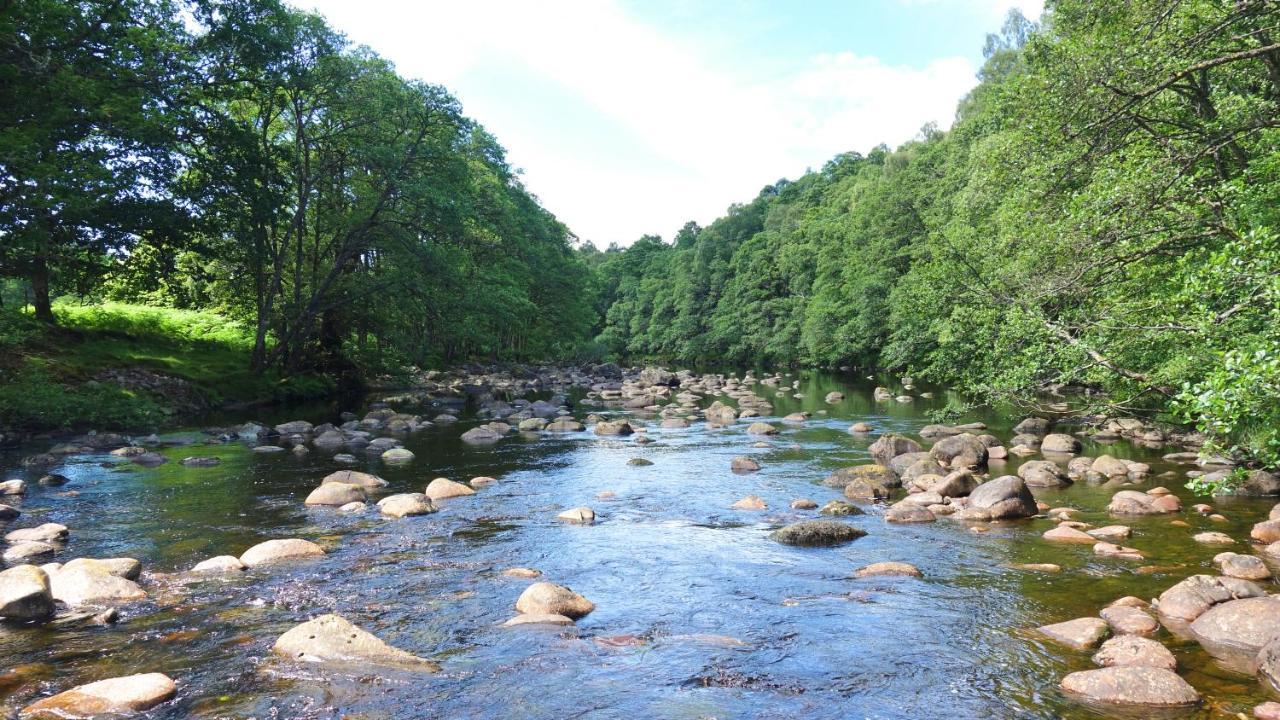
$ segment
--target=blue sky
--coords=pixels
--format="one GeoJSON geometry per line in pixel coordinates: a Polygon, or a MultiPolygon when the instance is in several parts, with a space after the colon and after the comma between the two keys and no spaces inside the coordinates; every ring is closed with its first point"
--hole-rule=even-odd
{"type": "Polygon", "coordinates": [[[793,177],[841,152],[904,142],[929,120],[948,127],[956,101],[973,86],[986,33],[997,29],[1010,6],[1038,17],[1041,0],[799,0],[787,3],[758,0],[415,0],[294,0],[299,7],[320,11],[336,27],[394,62],[402,74],[447,86],[464,104],[465,111],[499,137],[530,190],[581,238],[599,245],[628,244],[648,232],[669,238],[687,220],[709,223],[731,203],[750,200],[762,187],[782,177],[793,177]]]}

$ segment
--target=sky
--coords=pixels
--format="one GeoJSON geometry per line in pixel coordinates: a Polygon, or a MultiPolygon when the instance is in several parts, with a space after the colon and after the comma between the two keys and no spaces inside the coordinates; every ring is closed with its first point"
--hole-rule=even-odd
{"type": "Polygon", "coordinates": [[[784,177],[794,178],[845,151],[864,152],[883,142],[893,147],[915,136],[928,121],[949,128],[957,101],[975,85],[986,33],[996,31],[1011,6],[1038,18],[1043,0],[615,0],[292,0],[298,7],[319,12],[355,43],[367,45],[394,63],[401,75],[445,86],[462,102],[465,113],[498,137],[529,190],[579,237],[603,249],[613,242],[625,246],[647,233],[669,238],[688,220],[707,225],[735,202],[748,202],[764,187],[784,177]]]}

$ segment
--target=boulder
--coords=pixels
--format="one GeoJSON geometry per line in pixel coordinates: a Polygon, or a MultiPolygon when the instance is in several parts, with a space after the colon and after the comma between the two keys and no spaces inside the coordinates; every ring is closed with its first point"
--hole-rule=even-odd
{"type": "Polygon", "coordinates": [[[58,550],[57,546],[46,542],[28,541],[17,543],[6,549],[1,556],[4,562],[11,565],[21,564],[29,560],[51,556],[58,550]]]}
{"type": "Polygon", "coordinates": [[[1100,618],[1090,617],[1085,617],[1040,627],[1037,631],[1066,646],[1083,650],[1095,647],[1108,635],[1108,623],[1100,618]]]}
{"type": "Polygon", "coordinates": [[[978,487],[979,483],[970,471],[966,469],[962,469],[950,473],[944,476],[933,476],[937,478],[926,483],[922,479],[917,479],[916,486],[925,492],[933,492],[945,498],[967,496],[978,487]]]}
{"type": "Polygon", "coordinates": [[[18,479],[12,479],[0,483],[0,496],[15,495],[20,495],[25,494],[27,486],[25,481],[18,479]]]}
{"type": "Polygon", "coordinates": [[[563,586],[547,582],[538,582],[531,585],[520,595],[515,604],[515,609],[522,614],[554,614],[577,620],[595,610],[594,604],[582,596],[563,586]]]}
{"type": "Polygon", "coordinates": [[[433,513],[438,510],[427,495],[420,493],[401,493],[388,496],[380,500],[377,505],[381,514],[388,517],[399,518],[433,513]]]}
{"type": "Polygon", "coordinates": [[[969,495],[967,507],[960,515],[963,519],[998,520],[1030,517],[1038,513],[1038,509],[1035,500],[1021,478],[1014,476],[1003,476],[981,484],[969,495]]]}
{"type": "Polygon", "coordinates": [[[0,504],[0,521],[5,521],[15,519],[21,515],[21,513],[18,509],[6,504],[0,504]]]}
{"type": "Polygon", "coordinates": [[[1096,538],[1080,530],[1064,525],[1060,525],[1045,532],[1042,537],[1047,541],[1062,543],[1070,543],[1093,544],[1099,541],[1096,538]]]}
{"type": "Polygon", "coordinates": [[[975,435],[968,433],[962,433],[938,440],[930,450],[931,456],[944,465],[954,469],[977,466],[984,468],[988,460],[988,453],[987,446],[975,435]]]}
{"type": "Polygon", "coordinates": [[[303,623],[286,632],[277,639],[272,649],[275,654],[305,662],[350,664],[359,667],[368,665],[401,666],[433,672],[439,669],[438,664],[391,646],[337,614],[326,614],[303,623]]]}
{"type": "Polygon", "coordinates": [[[878,465],[865,465],[851,468],[843,468],[822,481],[825,485],[843,487],[844,496],[851,499],[871,500],[889,497],[894,488],[900,487],[901,483],[895,474],[886,467],[878,465]]]}
{"type": "Polygon", "coordinates": [[[110,565],[99,561],[85,561],[78,559],[67,564],[50,575],[51,590],[54,599],[69,606],[108,605],[138,601],[146,598],[146,593],[136,582],[113,573],[110,565]]]}
{"type": "Polygon", "coordinates": [[[196,564],[190,571],[196,573],[206,573],[210,574],[242,572],[247,567],[237,557],[226,555],[213,557],[196,564]]]}
{"type": "Polygon", "coordinates": [[[544,429],[549,432],[553,432],[557,433],[564,432],[576,432],[581,431],[585,428],[582,424],[570,418],[563,418],[547,424],[544,429]]]}
{"type": "Polygon", "coordinates": [[[366,497],[365,489],[360,485],[338,482],[326,482],[314,489],[304,500],[304,504],[316,506],[341,506],[353,502],[363,501],[366,497]]]}
{"type": "Polygon", "coordinates": [[[594,523],[596,516],[593,510],[588,507],[579,507],[568,510],[562,512],[557,515],[557,519],[563,521],[571,523],[588,525],[594,523]]]}
{"type": "Polygon", "coordinates": [[[1191,633],[1206,649],[1215,654],[1220,652],[1256,654],[1265,645],[1280,634],[1280,598],[1268,597],[1254,597],[1232,600],[1215,605],[1194,620],[1190,627],[1191,633]]]}
{"type": "Polygon", "coordinates": [[[1167,589],[1159,596],[1156,606],[1161,616],[1187,622],[1192,622],[1215,605],[1243,598],[1265,597],[1266,593],[1262,588],[1250,581],[1235,578],[1204,575],[1194,575],[1167,589]]]}
{"type": "MultiPolygon", "coordinates": [[[[1089,464],[1089,470],[1107,477],[1126,477],[1129,473],[1129,468],[1124,462],[1109,455],[1104,454],[1092,460],[1089,464]]],[[[1080,458],[1087,461],[1088,463],[1088,458],[1080,458]]],[[[1076,462],[1074,458],[1072,462],[1076,462]]]]}
{"type": "Polygon", "coordinates": [[[1273,638],[1259,651],[1253,662],[1260,680],[1264,683],[1273,691],[1280,691],[1280,638],[1273,638]]]}
{"type": "Polygon", "coordinates": [[[618,421],[614,422],[608,421],[599,421],[594,427],[594,434],[601,436],[624,436],[634,434],[634,429],[627,421],[618,421]]]}
{"type": "Polygon", "coordinates": [[[1197,705],[1200,700],[1198,693],[1184,680],[1173,671],[1161,668],[1138,666],[1115,666],[1070,673],[1062,680],[1061,686],[1066,692],[1092,702],[1118,705],[1156,707],[1180,707],[1197,705]]]}
{"type": "Polygon", "coordinates": [[[889,433],[882,436],[872,443],[868,450],[874,461],[882,465],[888,465],[890,460],[903,454],[921,452],[921,445],[915,441],[894,433],[889,433]]]}
{"type": "MultiPolygon", "coordinates": [[[[473,427],[461,435],[461,441],[471,444],[487,444],[494,443],[502,439],[503,435],[488,425],[473,427]]],[[[597,434],[606,434],[600,433],[597,426],[597,434]]]]}
{"type": "Polygon", "coordinates": [[[141,574],[141,564],[137,559],[125,557],[100,559],[92,558],[78,558],[71,560],[62,566],[62,570],[81,568],[87,568],[95,572],[100,572],[131,580],[137,580],[141,574]]]}
{"type": "Polygon", "coordinates": [[[731,504],[731,509],[740,510],[746,510],[757,511],[767,509],[767,505],[763,499],[756,495],[749,495],[731,504]]]}
{"type": "Polygon", "coordinates": [[[783,544],[801,546],[831,546],[850,542],[866,535],[865,531],[847,523],[831,520],[809,520],[787,525],[773,532],[770,537],[783,544]]]}
{"type": "Polygon", "coordinates": [[[246,567],[253,567],[286,561],[290,561],[323,556],[325,553],[319,545],[303,539],[291,538],[266,541],[253,546],[244,552],[239,559],[246,567]]]}
{"type": "Polygon", "coordinates": [[[296,420],[276,425],[274,428],[277,433],[285,438],[294,435],[303,435],[311,433],[314,427],[310,422],[300,420],[296,420]]]}
{"type": "Polygon", "coordinates": [[[1159,628],[1158,622],[1152,617],[1141,609],[1125,605],[1118,605],[1105,608],[1100,612],[1101,618],[1107,622],[1113,634],[1118,635],[1134,635],[1147,636],[1156,632],[1159,628]]]}
{"type": "Polygon", "coordinates": [[[9,568],[0,573],[0,618],[17,621],[40,621],[51,617],[55,610],[49,577],[45,571],[33,565],[25,564],[9,568]]]}
{"type": "Polygon", "coordinates": [[[1220,545],[1226,545],[1235,544],[1235,540],[1225,533],[1214,531],[1196,533],[1192,538],[1195,542],[1203,544],[1220,545]]]}
{"type": "Polygon", "coordinates": [[[891,561],[873,563],[855,571],[854,576],[858,578],[890,576],[906,576],[920,578],[923,574],[915,566],[907,563],[891,561]]]}
{"type": "Polygon", "coordinates": [[[1040,447],[1042,452],[1047,453],[1074,454],[1078,453],[1081,448],[1081,442],[1076,438],[1070,435],[1059,433],[1054,433],[1043,436],[1040,447]]]}
{"type": "Polygon", "coordinates": [[[1014,426],[1013,432],[1017,434],[1025,434],[1039,436],[1044,436],[1047,432],[1050,424],[1048,420],[1040,417],[1029,417],[1024,419],[1014,426]]]}
{"type": "Polygon", "coordinates": [[[758,471],[761,466],[755,459],[745,456],[737,456],[732,459],[731,464],[731,471],[740,473],[758,471]]]}
{"type": "Polygon", "coordinates": [[[383,451],[380,456],[383,462],[390,464],[402,464],[410,462],[415,458],[414,453],[404,448],[394,447],[383,451]]]}
{"type": "Polygon", "coordinates": [[[1181,509],[1180,502],[1177,497],[1171,494],[1165,495],[1154,495],[1137,491],[1126,490],[1115,493],[1107,508],[1110,513],[1118,515],[1145,515],[1174,513],[1181,509]]]}
{"type": "Polygon", "coordinates": [[[1271,578],[1271,573],[1268,567],[1260,558],[1250,555],[1244,555],[1231,552],[1226,552],[1217,554],[1212,561],[1218,566],[1224,575],[1231,577],[1254,581],[1263,581],[1271,578]]]}
{"type": "Polygon", "coordinates": [[[872,424],[865,422],[856,422],[847,429],[850,434],[859,435],[866,434],[874,431],[874,427],[872,424]]]}
{"type": "Polygon", "coordinates": [[[763,422],[754,422],[749,425],[746,430],[747,434],[754,435],[773,435],[778,434],[779,430],[773,426],[763,422]]]}
{"type": "Polygon", "coordinates": [[[176,686],[172,679],[162,673],[146,673],[108,679],[74,687],[58,694],[38,700],[22,709],[21,717],[25,719],[57,718],[62,719],[125,715],[146,711],[172,698],[176,693],[176,686]]]}
{"type": "Polygon", "coordinates": [[[1121,635],[1107,640],[1092,658],[1095,664],[1105,667],[1151,667],[1176,670],[1176,660],[1172,653],[1161,643],[1151,639],[1134,635],[1121,635]]]}
{"type": "Polygon", "coordinates": [[[465,496],[474,495],[476,491],[469,486],[444,478],[435,478],[425,487],[424,494],[433,501],[465,496]]]}
{"type": "Polygon", "coordinates": [[[1252,528],[1250,534],[1251,538],[1259,542],[1268,544],[1278,542],[1280,542],[1280,519],[1273,519],[1256,523],[1252,528]]]}
{"type": "Polygon", "coordinates": [[[1070,485],[1072,482],[1065,471],[1055,463],[1048,461],[1028,461],[1018,468],[1018,474],[1028,487],[1058,488],[1070,485]]]}
{"type": "Polygon", "coordinates": [[[322,484],[333,483],[354,484],[366,489],[376,489],[388,485],[387,481],[375,475],[352,470],[340,470],[323,477],[322,484]]]}
{"type": "Polygon", "coordinates": [[[920,504],[903,501],[891,506],[885,511],[884,518],[886,522],[903,524],[936,522],[936,515],[925,506],[920,504]]]}
{"type": "Polygon", "coordinates": [[[1098,528],[1090,529],[1086,531],[1089,535],[1099,540],[1112,541],[1126,539],[1131,536],[1132,532],[1130,526],[1120,525],[1110,525],[1098,528]]]}
{"type": "Polygon", "coordinates": [[[856,506],[841,500],[831,500],[822,506],[818,513],[825,515],[840,516],[862,515],[863,511],[856,506]]]}
{"type": "Polygon", "coordinates": [[[45,523],[35,527],[13,530],[5,535],[5,541],[9,543],[34,542],[52,543],[65,541],[69,533],[68,527],[57,523],[45,523]]]}

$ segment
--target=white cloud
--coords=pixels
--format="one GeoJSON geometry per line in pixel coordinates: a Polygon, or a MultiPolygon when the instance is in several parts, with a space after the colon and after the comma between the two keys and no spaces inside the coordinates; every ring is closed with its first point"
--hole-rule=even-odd
{"type": "MultiPolygon", "coordinates": [[[[482,0],[422,3],[411,0],[297,0],[299,5],[319,9],[340,29],[394,61],[403,74],[443,84],[458,94],[470,114],[490,128],[508,148],[511,162],[524,168],[526,185],[580,236],[602,246],[615,241],[627,244],[646,232],[669,236],[687,219],[708,223],[731,203],[749,200],[761,187],[783,176],[793,177],[840,152],[903,142],[930,120],[949,127],[957,100],[973,86],[975,68],[964,58],[941,59],[922,69],[890,66],[873,57],[844,53],[815,57],[788,72],[761,81],[723,69],[694,49],[635,19],[611,0],[482,0]],[[556,85],[572,98],[582,115],[567,119],[560,133],[555,122],[535,123],[503,106],[503,82],[514,92],[530,77],[556,85]],[[573,133],[584,126],[609,127],[619,152],[578,150],[573,133]],[[637,153],[647,160],[636,168],[637,153]]],[[[903,0],[914,2],[971,2],[994,5],[996,0],[903,0]]],[[[543,109],[554,120],[555,108],[543,109]]]]}

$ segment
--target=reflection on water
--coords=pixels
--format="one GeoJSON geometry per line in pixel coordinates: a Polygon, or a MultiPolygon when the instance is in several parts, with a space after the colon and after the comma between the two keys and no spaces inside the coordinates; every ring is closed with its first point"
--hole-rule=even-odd
{"type": "MultiPolygon", "coordinates": [[[[834,468],[865,462],[870,441],[844,432],[852,421],[867,420],[883,431],[915,432],[945,397],[908,404],[871,402],[871,385],[816,372],[801,375],[804,398],[770,397],[778,417],[801,409],[816,413],[804,426],[787,425],[761,449],[740,424],[727,428],[649,429],[649,446],[625,438],[512,436],[493,446],[467,447],[457,437],[475,422],[428,430],[406,439],[417,460],[406,467],[367,466],[390,481],[388,492],[420,491],[433,477],[500,479],[473,496],[444,501],[438,514],[398,520],[305,508],[300,500],[335,465],[323,454],[256,456],[240,445],[188,445],[164,450],[174,462],[150,470],[83,455],[60,471],[72,479],[65,488],[32,488],[16,526],[59,521],[73,530],[62,560],[78,556],[133,556],[145,563],[150,601],[126,608],[117,627],[0,629],[0,701],[18,708],[40,693],[131,672],[162,671],[179,681],[179,695],[158,716],[324,718],[598,717],[729,718],[1097,717],[1100,712],[1061,698],[1056,684],[1067,671],[1091,667],[1088,655],[1056,647],[1028,631],[1038,625],[1090,614],[1122,594],[1151,598],[1186,575],[1214,571],[1209,559],[1223,548],[1195,545],[1189,536],[1209,528],[1243,538],[1271,503],[1246,500],[1219,503],[1225,524],[1186,513],[1190,528],[1171,526],[1168,518],[1134,519],[1132,540],[1161,571],[1142,575],[1131,561],[1099,558],[1086,546],[1054,546],[1039,539],[1050,520],[998,525],[982,535],[947,519],[928,525],[887,526],[876,509],[849,520],[870,534],[842,548],[782,547],[766,537],[779,524],[816,515],[788,508],[795,497],[823,503],[840,495],[819,481],[834,468]],[[275,637],[303,619],[336,611],[391,643],[443,663],[444,672],[429,676],[298,667],[270,659],[275,637]],[[527,581],[501,574],[512,566],[531,567],[589,597],[598,608],[573,627],[500,628],[527,581]],[[187,584],[165,576],[213,555],[236,554],[264,539],[297,536],[320,542],[330,553],[318,562],[187,584]],[[885,559],[913,563],[926,577],[851,580],[853,569],[885,559]],[[584,527],[555,522],[558,510],[582,505],[594,507],[598,524],[584,527]],[[764,468],[747,476],[729,472],[732,456],[754,455],[764,468]],[[188,455],[216,455],[221,466],[189,469],[175,462],[188,455]],[[734,511],[730,505],[749,493],[765,499],[767,511],[734,511]],[[1061,574],[1025,573],[1009,564],[1058,562],[1061,574]],[[843,390],[847,399],[831,406],[822,401],[830,390],[843,390]]],[[[1162,636],[1208,703],[1192,717],[1216,717],[1247,710],[1264,696],[1253,679],[1218,668],[1193,644],[1162,636]]],[[[1085,523],[1111,524],[1103,510],[1115,488],[1079,486],[1037,494],[1049,504],[1078,507],[1085,523]]],[[[1104,451],[1152,464],[1152,480],[1195,502],[1156,452],[1118,442],[1104,451]]],[[[1006,440],[1019,417],[971,415],[1006,440]]],[[[1017,459],[992,470],[1012,473],[1017,459]]],[[[174,439],[203,441],[195,432],[174,439]]]]}

